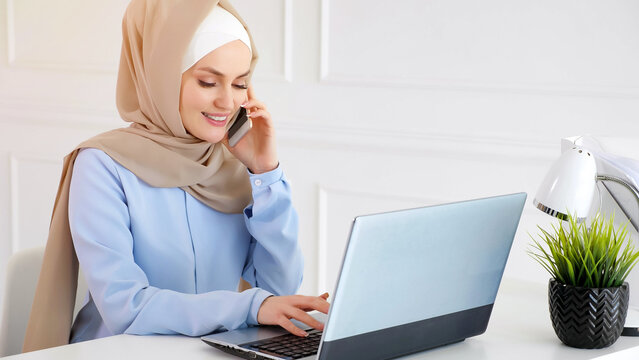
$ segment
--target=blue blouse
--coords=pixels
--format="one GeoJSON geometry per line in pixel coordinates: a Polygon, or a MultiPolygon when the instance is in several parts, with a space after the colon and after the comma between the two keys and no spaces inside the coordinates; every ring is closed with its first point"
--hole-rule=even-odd
{"type": "Polygon", "coordinates": [[[180,188],[157,188],[149,185],[100,150],[88,148],[80,151],[75,161],[69,196],[69,223],[76,252],[89,289],[86,303],[77,316],[72,329],[71,343],[117,334],[179,334],[197,336],[224,329],[229,330],[257,324],[257,313],[264,299],[271,295],[290,295],[296,293],[302,281],[303,259],[297,240],[298,218],[291,202],[290,188],[280,168],[260,175],[249,174],[252,187],[253,202],[240,214],[221,213],[205,205],[180,188]],[[240,293],[236,290],[241,276],[255,288],[240,293]]]}

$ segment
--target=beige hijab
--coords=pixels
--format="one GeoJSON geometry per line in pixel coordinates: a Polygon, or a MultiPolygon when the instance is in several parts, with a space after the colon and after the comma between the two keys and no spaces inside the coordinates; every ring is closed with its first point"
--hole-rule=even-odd
{"type": "MultiPolygon", "coordinates": [[[[133,124],[128,127],[101,134],[82,143],[65,157],[60,183],[55,201],[45,253],[24,341],[23,352],[31,351],[68,344],[72,321],[77,283],[78,263],[71,237],[68,219],[68,197],[74,162],[79,150],[88,147],[100,149],[144,181],[155,187],[180,187],[210,207],[226,213],[240,213],[251,200],[251,190],[245,166],[230,154],[222,144],[211,144],[200,140],[187,133],[182,124],[179,112],[179,102],[183,54],[198,26],[215,5],[219,5],[238,18],[247,30],[247,26],[226,0],[132,0],[127,9],[122,23],[123,39],[117,86],[117,106],[122,119],[133,124]]],[[[251,73],[254,68],[257,58],[256,50],[252,44],[251,73]]]]}

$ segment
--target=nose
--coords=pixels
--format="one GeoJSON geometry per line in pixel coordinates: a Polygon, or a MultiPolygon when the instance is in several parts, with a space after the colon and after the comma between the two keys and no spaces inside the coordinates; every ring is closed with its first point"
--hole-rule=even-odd
{"type": "Polygon", "coordinates": [[[213,102],[215,106],[220,109],[229,110],[234,109],[234,101],[233,94],[231,89],[226,87],[221,88],[213,102]]]}

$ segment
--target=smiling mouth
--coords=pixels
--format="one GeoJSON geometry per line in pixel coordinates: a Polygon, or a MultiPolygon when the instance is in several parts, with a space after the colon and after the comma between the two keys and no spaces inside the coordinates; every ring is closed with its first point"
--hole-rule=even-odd
{"type": "Polygon", "coordinates": [[[202,112],[203,115],[209,119],[216,121],[217,121],[221,122],[226,120],[227,116],[214,116],[210,114],[208,114],[204,112],[202,112]]]}

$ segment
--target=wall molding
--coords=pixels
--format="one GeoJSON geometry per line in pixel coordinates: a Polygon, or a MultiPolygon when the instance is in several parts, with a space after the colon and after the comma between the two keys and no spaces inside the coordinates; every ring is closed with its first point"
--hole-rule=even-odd
{"type": "Polygon", "coordinates": [[[275,83],[291,83],[293,78],[293,0],[280,0],[283,10],[283,32],[280,34],[283,46],[282,61],[281,65],[282,69],[282,72],[277,71],[261,72],[259,65],[253,79],[259,81],[265,81],[275,83]]]}
{"type": "Polygon", "coordinates": [[[487,93],[499,93],[533,95],[606,98],[625,99],[639,99],[639,88],[605,87],[558,84],[510,83],[495,83],[464,81],[452,79],[402,79],[375,77],[364,77],[350,76],[332,73],[326,69],[326,76],[322,77],[320,82],[329,85],[354,86],[360,87],[364,86],[394,88],[400,88],[449,91],[457,91],[487,93]]]}
{"type": "Polygon", "coordinates": [[[284,0],[284,62],[283,66],[284,70],[284,80],[287,82],[292,82],[293,74],[293,69],[292,67],[293,61],[293,5],[292,0],[284,0]]]}
{"type": "Polygon", "coordinates": [[[329,53],[330,35],[329,37],[330,23],[329,17],[330,11],[330,5],[328,0],[321,0],[320,7],[321,7],[320,14],[320,82],[330,83],[329,76],[330,78],[329,59],[329,53]]]}
{"type": "Polygon", "coordinates": [[[10,222],[11,230],[10,253],[12,254],[20,249],[19,214],[19,202],[20,204],[19,193],[20,188],[19,185],[19,164],[25,162],[35,162],[59,165],[61,164],[61,159],[51,156],[47,156],[23,153],[9,152],[9,171],[10,207],[10,222]]]}
{"type": "Polygon", "coordinates": [[[70,128],[100,129],[117,127],[119,125],[127,125],[121,119],[114,106],[112,110],[91,108],[77,104],[66,104],[42,101],[34,105],[33,100],[17,98],[4,98],[0,100],[0,123],[10,123],[18,125],[48,126],[70,128]]]}
{"type": "Polygon", "coordinates": [[[303,124],[288,122],[278,122],[278,137],[283,145],[313,149],[317,148],[334,150],[378,152],[391,153],[398,155],[421,156],[429,156],[436,154],[451,157],[470,157],[481,159],[489,156],[508,161],[545,161],[556,158],[560,153],[560,138],[553,142],[537,140],[530,136],[518,133],[509,133],[476,135],[468,133],[425,133],[421,132],[377,130],[373,129],[340,127],[327,125],[303,124]]]}
{"type": "MultiPolygon", "coordinates": [[[[438,155],[466,158],[470,155],[479,159],[489,156],[496,156],[506,160],[520,161],[524,160],[547,161],[558,157],[561,139],[551,142],[536,139],[531,135],[520,133],[501,133],[477,135],[468,133],[440,133],[374,129],[309,123],[300,123],[299,119],[288,119],[284,118],[276,124],[278,140],[282,145],[312,149],[337,149],[392,153],[399,155],[424,156],[438,155]]],[[[106,131],[115,128],[129,126],[119,116],[116,111],[99,110],[54,104],[43,104],[35,105],[27,100],[13,99],[0,99],[0,122],[22,126],[44,126],[58,128],[83,129],[93,131],[106,131]]]]}
{"type": "Polygon", "coordinates": [[[316,293],[320,294],[327,290],[326,288],[327,284],[327,270],[328,266],[327,261],[328,233],[327,235],[328,221],[327,217],[328,211],[328,197],[327,190],[320,185],[318,188],[318,207],[317,211],[318,216],[317,251],[317,265],[316,269],[317,271],[316,275],[317,277],[316,282],[317,286],[316,293]]]}
{"type": "Polygon", "coordinates": [[[274,82],[275,83],[291,83],[293,76],[293,67],[292,69],[293,60],[293,0],[283,0],[283,7],[284,29],[282,36],[283,46],[283,55],[282,53],[283,60],[282,65],[283,73],[266,73],[263,75],[256,74],[255,80],[274,82]]]}
{"type": "Polygon", "coordinates": [[[7,62],[10,67],[15,61],[15,35],[14,31],[15,27],[14,20],[14,7],[13,0],[5,0],[6,21],[7,47],[7,62]]]}
{"type": "Polygon", "coordinates": [[[328,85],[367,87],[404,88],[415,88],[431,90],[456,91],[461,91],[485,93],[498,93],[585,97],[633,99],[639,98],[639,87],[628,87],[590,86],[575,84],[549,83],[550,84],[527,82],[498,82],[466,81],[457,79],[437,78],[421,78],[413,79],[391,78],[371,76],[352,76],[333,72],[330,67],[330,18],[331,0],[321,0],[320,41],[320,83],[328,85]]]}
{"type": "Polygon", "coordinates": [[[10,162],[9,171],[9,186],[10,192],[9,196],[10,202],[10,222],[11,226],[10,237],[10,254],[14,254],[19,247],[19,208],[18,204],[19,192],[18,163],[19,161],[17,157],[10,153],[9,156],[9,164],[10,162]]]}
{"type": "Polygon", "coordinates": [[[4,0],[6,1],[7,37],[7,54],[8,66],[14,68],[23,68],[49,70],[80,72],[104,73],[113,74],[117,73],[119,58],[114,60],[113,64],[91,64],[80,62],[68,63],[64,63],[40,61],[28,61],[18,60],[16,50],[15,12],[14,0],[4,0]]]}

